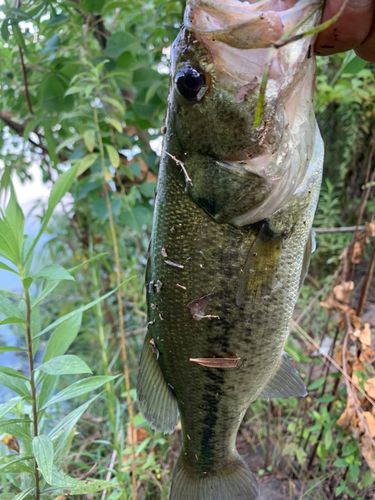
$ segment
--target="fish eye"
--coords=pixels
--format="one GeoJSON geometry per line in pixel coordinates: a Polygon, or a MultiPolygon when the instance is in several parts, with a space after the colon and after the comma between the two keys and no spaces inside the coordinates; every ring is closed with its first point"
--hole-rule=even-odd
{"type": "Polygon", "coordinates": [[[205,77],[200,71],[190,66],[183,66],[177,73],[175,77],[175,82],[177,85],[178,89],[182,96],[188,99],[192,99],[196,98],[200,90],[204,87],[206,82],[205,77]]]}

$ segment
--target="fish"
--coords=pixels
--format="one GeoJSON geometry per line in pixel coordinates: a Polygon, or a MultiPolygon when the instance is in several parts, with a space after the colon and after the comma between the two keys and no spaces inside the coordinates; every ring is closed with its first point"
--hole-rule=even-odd
{"type": "Polygon", "coordinates": [[[251,3],[234,0],[188,0],[182,26],[171,50],[171,79],[155,204],[155,210],[146,275],[148,325],[140,362],[137,386],[138,406],[152,429],[171,434],[181,418],[182,448],[173,474],[169,500],[252,500],[258,498],[259,490],[256,479],[236,449],[236,434],[250,403],[258,398],[305,397],[306,387],[284,351],[292,315],[314,246],[312,225],[321,183],[324,147],[315,119],[313,97],[316,69],[311,35],[283,45],[280,40],[315,27],[321,17],[318,0],[281,1],[265,0],[251,3]],[[265,67],[269,68],[262,115],[258,125],[254,122],[265,67]]]}

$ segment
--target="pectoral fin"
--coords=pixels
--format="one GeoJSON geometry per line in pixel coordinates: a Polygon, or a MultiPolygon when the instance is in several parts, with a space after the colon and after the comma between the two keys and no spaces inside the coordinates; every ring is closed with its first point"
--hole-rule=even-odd
{"type": "Polygon", "coordinates": [[[137,394],[139,407],[146,420],[152,428],[165,434],[173,433],[178,420],[178,409],[176,399],[169,387],[160,368],[155,351],[155,343],[152,343],[152,334],[148,332],[145,339],[141,357],[137,388],[137,394]]]}
{"type": "Polygon", "coordinates": [[[280,365],[277,371],[266,387],[264,388],[259,396],[261,398],[274,398],[295,396],[299,396],[303,397],[307,395],[307,393],[305,385],[297,373],[294,367],[289,364],[287,354],[283,352],[280,365]]]}

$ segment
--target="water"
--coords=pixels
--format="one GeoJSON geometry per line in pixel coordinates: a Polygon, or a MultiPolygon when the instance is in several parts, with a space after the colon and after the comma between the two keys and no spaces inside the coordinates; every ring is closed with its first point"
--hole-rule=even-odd
{"type": "MultiPolygon", "coordinates": [[[[26,353],[14,351],[16,352],[8,352],[0,354],[0,365],[18,370],[19,370],[23,373],[27,374],[28,361],[26,353]]],[[[10,292],[19,294],[22,289],[21,283],[19,279],[15,274],[2,270],[0,270],[0,279],[1,289],[10,292]]],[[[2,325],[0,328],[0,345],[20,347],[25,347],[22,344],[22,338],[17,336],[14,334],[10,325],[2,325]]],[[[16,394],[0,385],[0,403],[4,402],[16,394]]]]}

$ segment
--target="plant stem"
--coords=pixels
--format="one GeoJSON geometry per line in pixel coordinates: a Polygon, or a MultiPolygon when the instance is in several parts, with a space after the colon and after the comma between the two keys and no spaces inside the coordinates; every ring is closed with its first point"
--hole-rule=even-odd
{"type": "MultiPolygon", "coordinates": [[[[32,402],[33,426],[33,433],[34,437],[38,437],[38,420],[36,402],[36,390],[34,376],[34,364],[32,347],[31,328],[31,305],[29,292],[25,288],[26,315],[26,319],[27,323],[26,328],[26,335],[28,356],[29,364],[30,378],[29,378],[32,402]]],[[[39,473],[37,463],[34,457],[34,470],[36,489],[36,500],[40,500],[39,473]]]]}
{"type": "MultiPolygon", "coordinates": [[[[119,287],[117,293],[119,316],[119,322],[121,337],[121,343],[125,382],[129,415],[130,439],[132,462],[132,474],[133,500],[136,500],[137,492],[136,464],[134,436],[134,424],[133,409],[130,391],[130,379],[129,375],[127,351],[123,318],[122,294],[121,287],[119,287]]],[[[121,283],[121,270],[120,263],[117,240],[109,196],[107,184],[103,176],[103,185],[108,213],[114,253],[116,270],[116,279],[118,287],[121,283]]],[[[103,175],[104,176],[105,170],[104,149],[99,125],[97,109],[94,106],[94,118],[99,145],[103,175]]]]}

